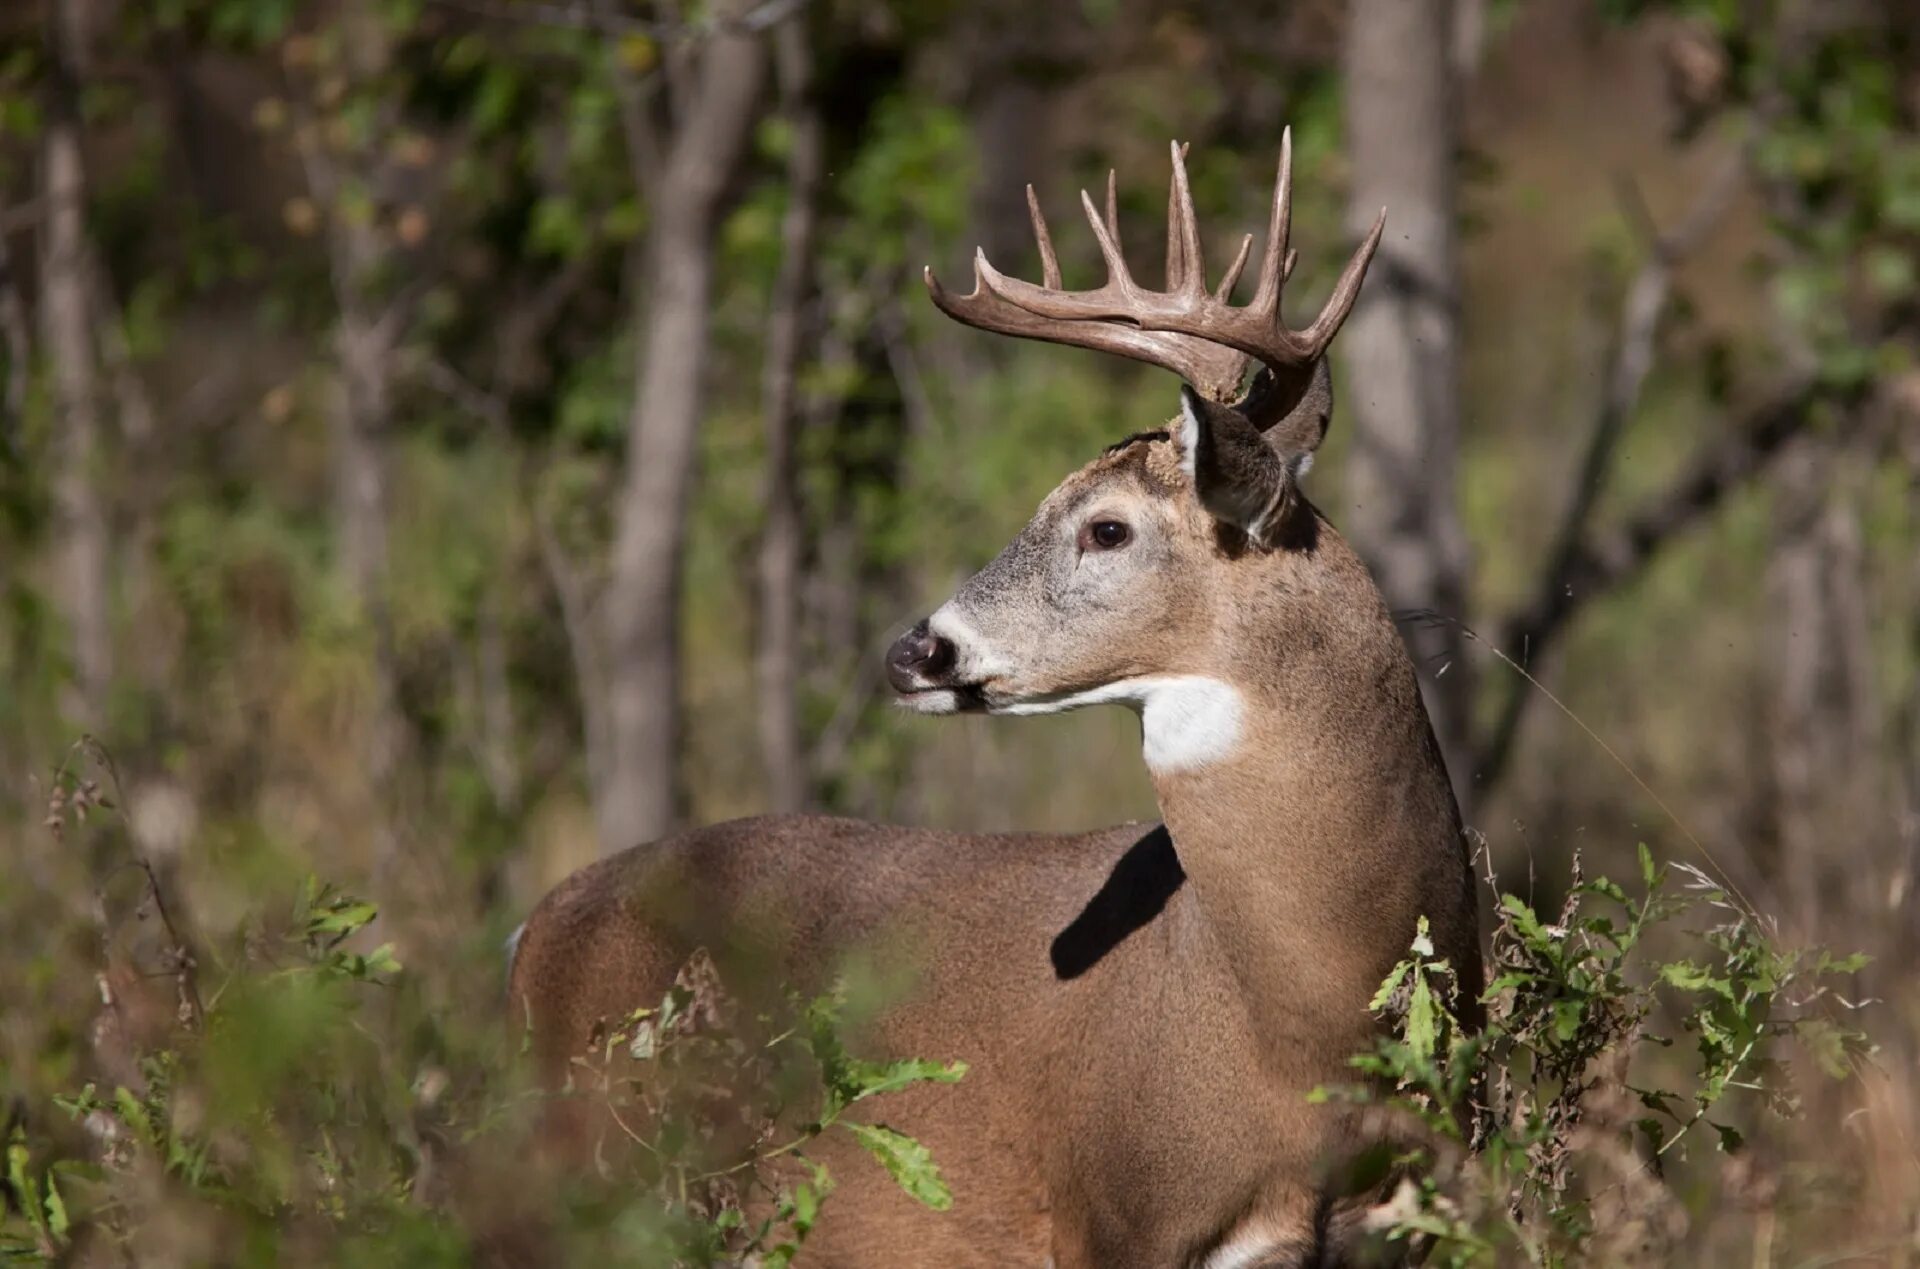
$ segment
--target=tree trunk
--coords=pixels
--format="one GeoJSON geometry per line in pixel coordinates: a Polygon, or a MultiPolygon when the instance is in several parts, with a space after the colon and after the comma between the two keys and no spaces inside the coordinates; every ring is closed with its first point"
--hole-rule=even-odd
{"type": "Polygon", "coordinates": [[[1024,187],[1041,181],[1049,95],[1031,78],[1018,54],[1025,40],[995,41],[993,55],[981,58],[982,81],[975,86],[970,105],[971,127],[979,163],[970,197],[971,242],[1004,268],[1013,268],[1035,250],[1024,187]]]}
{"type": "Polygon", "coordinates": [[[1789,457],[1779,475],[1775,541],[1768,563],[1769,608],[1774,616],[1774,651],[1769,660],[1774,702],[1770,728],[1779,857],[1774,871],[1800,936],[1812,940],[1835,933],[1819,929],[1820,914],[1849,913],[1865,919],[1882,905],[1889,872],[1899,864],[1887,826],[1888,790],[1879,787],[1880,722],[1875,693],[1865,547],[1852,499],[1837,495],[1832,486],[1848,478],[1848,457],[1805,448],[1789,457]],[[1856,844],[1852,855],[1834,848],[1845,841],[1856,844]]]}
{"type": "Polygon", "coordinates": [[[334,339],[338,377],[330,420],[330,443],[333,473],[333,517],[337,568],[373,636],[373,686],[367,768],[375,788],[383,787],[403,746],[404,729],[400,716],[388,608],[388,553],[392,350],[388,336],[357,302],[349,302],[338,318],[334,339]]]}
{"type": "MultiPolygon", "coordinates": [[[[304,156],[311,192],[330,217],[329,262],[338,313],[333,338],[337,378],[329,417],[336,568],[372,634],[372,685],[365,767],[369,788],[384,800],[390,794],[407,733],[399,701],[388,592],[394,361],[404,319],[404,301],[377,298],[374,291],[387,267],[390,249],[380,230],[366,218],[350,214],[344,203],[349,178],[320,137],[308,135],[304,156]]],[[[340,13],[345,66],[353,81],[367,84],[386,72],[391,56],[391,38],[384,16],[360,0],[349,0],[340,13]]],[[[378,196],[373,157],[354,153],[343,160],[363,165],[359,175],[378,196]]],[[[378,865],[384,870],[397,843],[389,829],[378,865]]]]}
{"type": "Polygon", "coordinates": [[[713,242],[724,194],[743,158],[764,73],[765,51],[758,36],[729,24],[712,34],[700,56],[688,111],[675,138],[655,203],[646,246],[646,286],[635,315],[639,335],[634,402],[629,416],[627,474],[617,522],[605,610],[608,657],[608,723],[610,767],[596,811],[602,850],[610,852],[661,835],[674,824],[677,802],[676,762],[680,735],[678,622],[685,520],[694,474],[695,444],[708,346],[713,242]]]}
{"type": "Polygon", "coordinates": [[[766,518],[759,558],[759,640],[755,665],[759,703],[760,740],[770,808],[776,811],[800,810],[808,800],[807,766],[798,714],[799,657],[799,586],[802,557],[803,519],[797,480],[798,373],[805,333],[805,313],[813,288],[814,244],[824,157],[823,128],[813,93],[812,48],[803,16],[785,22],[774,35],[778,70],[792,132],[787,164],[788,204],[782,226],[782,260],[771,300],[763,394],[767,451],[766,518]]]}
{"type": "MultiPolygon", "coordinates": [[[[334,569],[370,635],[371,696],[359,745],[366,791],[375,803],[375,872],[384,890],[402,857],[402,842],[392,813],[397,781],[409,731],[401,708],[390,615],[389,548],[391,461],[395,359],[407,313],[406,301],[377,294],[392,250],[379,227],[347,206],[351,184],[359,180],[377,201],[381,194],[378,159],[363,151],[334,149],[325,138],[328,120],[314,109],[326,96],[319,84],[293,86],[300,121],[294,133],[309,192],[328,219],[327,247],[330,282],[337,311],[332,339],[336,371],[328,413],[334,569]]],[[[349,82],[364,87],[386,73],[393,49],[385,17],[363,0],[350,0],[341,7],[342,64],[349,82]]],[[[382,128],[394,126],[390,103],[382,103],[382,128]]]]}
{"type": "Polygon", "coordinates": [[[43,143],[45,222],[41,259],[42,335],[51,369],[55,417],[53,587],[56,602],[66,623],[73,664],[72,698],[67,711],[87,728],[101,727],[113,668],[109,518],[100,484],[104,477],[99,386],[93,338],[90,259],[85,224],[85,185],[79,100],[84,33],[80,6],[55,0],[48,4],[49,108],[43,143]]]}
{"type": "MultiPolygon", "coordinates": [[[[1458,509],[1456,484],[1461,423],[1460,356],[1460,284],[1455,202],[1456,89],[1454,83],[1452,5],[1446,0],[1353,0],[1345,44],[1347,130],[1352,170],[1349,224],[1357,234],[1386,206],[1388,228],[1368,283],[1343,335],[1355,432],[1348,469],[1350,535],[1372,566],[1391,609],[1428,610],[1453,620],[1466,617],[1468,548],[1458,509]]],[[[1460,628],[1443,620],[1408,629],[1430,711],[1462,802],[1469,784],[1472,677],[1460,628]]]]}

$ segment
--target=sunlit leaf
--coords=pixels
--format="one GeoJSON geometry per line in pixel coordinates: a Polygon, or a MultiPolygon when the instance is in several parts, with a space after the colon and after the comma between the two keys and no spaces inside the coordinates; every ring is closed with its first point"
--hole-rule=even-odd
{"type": "Polygon", "coordinates": [[[913,1138],[882,1125],[856,1123],[847,1125],[860,1142],[887,1170],[907,1193],[927,1207],[937,1211],[945,1211],[951,1207],[952,1194],[941,1178],[928,1149],[913,1138]]]}

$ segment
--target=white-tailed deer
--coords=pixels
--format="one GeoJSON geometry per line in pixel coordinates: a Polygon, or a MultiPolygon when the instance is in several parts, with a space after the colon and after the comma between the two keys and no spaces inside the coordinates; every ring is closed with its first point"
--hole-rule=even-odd
{"type": "Polygon", "coordinates": [[[1113,701],[1136,709],[1164,826],[1129,825],[1078,835],[966,835],[805,816],[739,820],[641,847],[584,869],[545,898],[526,926],[510,976],[515,1018],[530,1018],[540,1062],[555,1077],[598,1019],[658,998],[691,948],[749,942],[803,987],[824,982],[848,954],[877,946],[914,957],[915,987],[863,1039],[894,1054],[966,1059],[973,1069],[959,1085],[905,1093],[885,1115],[930,1147],[956,1195],[948,1214],[920,1210],[869,1163],[834,1167],[840,1189],[803,1259],[827,1266],[1285,1266],[1333,1263],[1368,1194],[1348,1193],[1340,1166],[1364,1139],[1350,1110],[1307,1102],[1314,1086],[1351,1079],[1346,1062],[1376,1031],[1367,1002],[1424,917],[1466,984],[1480,978],[1474,888],[1458,813],[1403,644],[1364,565],[1299,490],[1332,408],[1325,351],[1353,304],[1383,227],[1376,223],[1310,327],[1288,330],[1279,309],[1289,272],[1290,142],[1284,145],[1257,287],[1248,306],[1230,303],[1253,238],[1209,291],[1180,146],[1174,147],[1165,291],[1141,288],[1122,259],[1111,183],[1104,217],[1082,196],[1110,276],[1097,291],[1064,291],[1045,223],[1033,204],[1044,284],[1008,279],[979,257],[973,294],[956,297],[927,275],[934,303],[959,321],[988,331],[1112,351],[1174,371],[1185,381],[1175,423],[1119,442],[1060,485],[1001,554],[891,648],[886,669],[903,705],[922,713],[1040,714],[1113,701]]]}

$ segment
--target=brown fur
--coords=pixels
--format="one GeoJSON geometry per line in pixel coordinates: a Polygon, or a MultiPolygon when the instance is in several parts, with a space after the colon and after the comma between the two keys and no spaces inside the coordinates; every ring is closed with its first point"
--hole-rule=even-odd
{"type": "Polygon", "coordinates": [[[1473,983],[1480,974],[1473,891],[1459,820],[1409,661],[1364,565],[1293,488],[1295,461],[1198,469],[1206,481],[1286,481],[1254,490],[1197,489],[1182,469],[1178,425],[1097,458],[1050,495],[1028,528],[948,606],[980,638],[924,699],[995,711],[1146,675],[1202,676],[1230,684],[1244,704],[1239,741],[1220,760],[1153,773],[1166,829],[1135,825],[1069,836],[967,836],[806,816],[738,820],[635,849],[583,870],[544,899],[528,923],[511,974],[514,1015],[529,1018],[541,1067],[556,1079],[596,1019],[657,998],[690,948],[707,945],[812,988],[865,948],[913,970],[913,986],[862,1041],[889,1054],[965,1059],[973,1069],[958,1086],[911,1091],[883,1109],[888,1121],[926,1143],[954,1188],[951,1213],[919,1210],[868,1160],[828,1156],[840,1187],[803,1261],[834,1266],[1187,1266],[1249,1239],[1263,1250],[1236,1265],[1310,1265],[1339,1259],[1331,1231],[1353,1224],[1336,1168],[1359,1144],[1348,1113],[1305,1100],[1313,1086],[1350,1079],[1345,1060],[1374,1034],[1366,1001],[1427,915],[1437,948],[1473,983]],[[1263,542],[1206,508],[1272,502],[1289,510],[1263,542]],[[1134,532],[1126,548],[1095,557],[1082,530],[1094,516],[1123,517],[1134,532]]]}

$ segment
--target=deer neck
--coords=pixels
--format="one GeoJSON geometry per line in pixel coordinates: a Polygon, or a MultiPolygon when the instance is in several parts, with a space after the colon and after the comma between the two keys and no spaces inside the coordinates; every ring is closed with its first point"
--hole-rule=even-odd
{"type": "Polygon", "coordinates": [[[1326,602],[1304,607],[1292,587],[1285,636],[1219,623],[1235,646],[1282,658],[1269,664],[1239,660],[1232,673],[1177,681],[1142,703],[1144,749],[1163,816],[1211,936],[1230,966],[1265,1053],[1306,1053],[1341,1062],[1371,1024],[1363,1004],[1411,940],[1420,914],[1447,921],[1460,901],[1460,822],[1409,661],[1371,583],[1363,574],[1322,590],[1326,602]]]}

